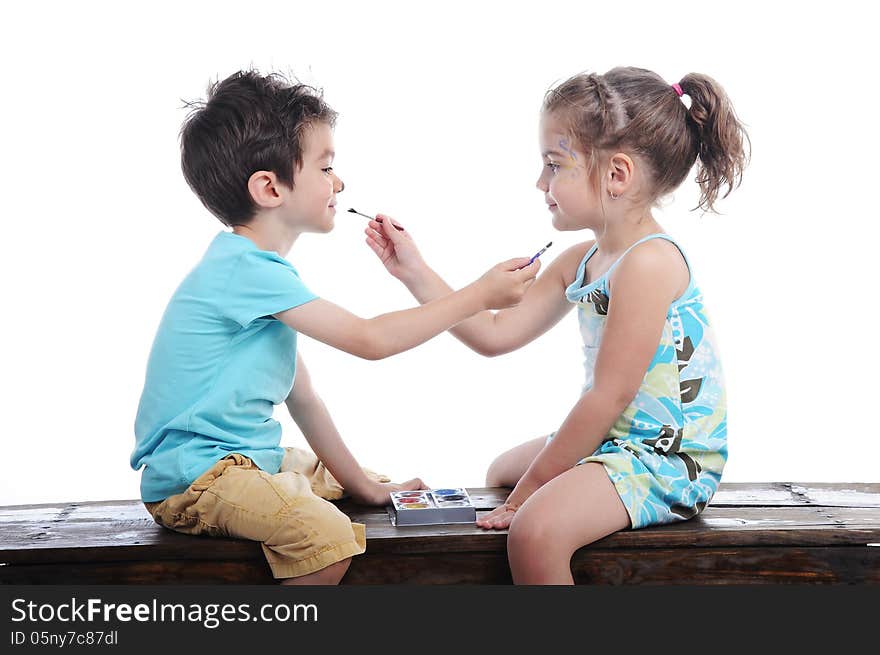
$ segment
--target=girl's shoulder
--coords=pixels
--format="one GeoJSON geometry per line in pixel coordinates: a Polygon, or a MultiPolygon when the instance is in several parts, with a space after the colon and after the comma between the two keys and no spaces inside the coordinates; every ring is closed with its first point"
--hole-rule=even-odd
{"type": "Polygon", "coordinates": [[[679,298],[688,287],[691,277],[689,267],[683,253],[675,242],[661,238],[655,238],[643,242],[634,247],[613,266],[608,278],[608,291],[613,294],[613,287],[621,276],[639,277],[650,286],[669,287],[676,290],[674,297],[679,298]]]}
{"type": "Polygon", "coordinates": [[[589,251],[595,245],[595,240],[589,240],[569,247],[560,254],[549,266],[547,272],[558,276],[561,284],[566,287],[570,284],[581,262],[589,251]]]}
{"type": "Polygon", "coordinates": [[[571,267],[572,265],[576,268],[580,263],[589,251],[595,244],[595,240],[589,240],[571,246],[565,250],[554,260],[554,264],[559,263],[566,267],[571,267]]]}

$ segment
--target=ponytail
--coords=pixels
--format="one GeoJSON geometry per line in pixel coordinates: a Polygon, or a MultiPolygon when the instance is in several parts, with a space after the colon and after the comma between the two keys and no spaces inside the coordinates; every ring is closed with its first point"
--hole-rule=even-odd
{"type": "Polygon", "coordinates": [[[695,129],[698,137],[698,167],[696,180],[702,190],[698,207],[707,211],[714,211],[714,205],[723,186],[728,187],[721,199],[727,197],[733,189],[740,185],[743,171],[750,157],[751,146],[749,138],[742,124],[737,118],[730,100],[720,85],[708,76],[690,72],[678,83],[683,93],[690,97],[691,103],[687,118],[695,129]]]}

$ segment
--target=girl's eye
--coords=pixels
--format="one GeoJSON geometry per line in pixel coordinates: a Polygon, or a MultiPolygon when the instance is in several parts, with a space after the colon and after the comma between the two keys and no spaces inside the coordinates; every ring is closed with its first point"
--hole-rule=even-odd
{"type": "Polygon", "coordinates": [[[559,164],[552,162],[548,162],[546,165],[553,173],[557,172],[560,166],[559,164]]]}

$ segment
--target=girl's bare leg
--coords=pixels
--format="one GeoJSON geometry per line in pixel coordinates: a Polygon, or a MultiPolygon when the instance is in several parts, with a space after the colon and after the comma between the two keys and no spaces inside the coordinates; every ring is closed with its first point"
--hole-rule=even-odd
{"type": "Polygon", "coordinates": [[[486,486],[491,487],[514,487],[543,448],[546,443],[547,436],[543,436],[523,443],[499,455],[490,465],[486,475],[486,486]]]}
{"type": "Polygon", "coordinates": [[[530,496],[516,512],[510,527],[507,544],[509,561],[514,583],[519,584],[574,584],[570,566],[571,557],[577,549],[630,526],[630,518],[603,465],[594,461],[569,469],[547,483],[530,496]]]}

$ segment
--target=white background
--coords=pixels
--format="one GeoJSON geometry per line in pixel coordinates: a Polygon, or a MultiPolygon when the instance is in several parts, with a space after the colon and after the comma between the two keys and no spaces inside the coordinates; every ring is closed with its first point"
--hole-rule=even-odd
{"type": "MultiPolygon", "coordinates": [[[[568,246],[592,235],[555,233],[535,183],[540,167],[537,143],[538,108],[546,88],[575,72],[631,65],[651,68],[672,83],[689,71],[708,73],[726,88],[753,141],[753,160],[740,189],[720,205],[723,217],[692,212],[698,188],[690,178],[657,216],[688,252],[718,333],[729,389],[729,481],[876,481],[877,458],[875,311],[877,211],[874,205],[878,94],[876,34],[856,2],[811,8],[807,3],[745,5],[725,3],[548,3],[517,9],[506,3],[350,3],[184,3],[139,5],[76,2],[4,9],[2,36],[2,233],[0,328],[2,355],[0,504],[136,498],[140,476],[127,464],[134,442],[133,423],[153,335],[169,297],[221,227],[190,192],[180,172],[177,133],[185,113],[181,100],[203,97],[208,81],[248,66],[291,73],[324,88],[327,101],[339,111],[336,169],[346,183],[334,233],[303,236],[288,256],[315,292],[366,317],[414,304],[363,243],[363,223],[344,209],[392,213],[415,235],[427,259],[454,286],[464,285],[499,260],[531,254],[552,238],[544,266],[568,246]]],[[[583,378],[576,318],[572,312],[557,328],[518,353],[495,359],[479,358],[447,334],[389,361],[365,362],[302,337],[301,352],[345,439],[363,464],[399,479],[418,475],[434,486],[479,485],[494,454],[557,427],[578,397],[583,378]]],[[[277,411],[287,445],[303,442],[282,404],[277,411]]]]}

